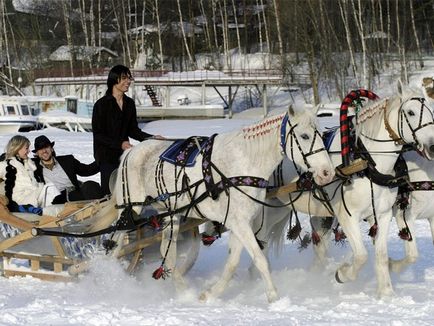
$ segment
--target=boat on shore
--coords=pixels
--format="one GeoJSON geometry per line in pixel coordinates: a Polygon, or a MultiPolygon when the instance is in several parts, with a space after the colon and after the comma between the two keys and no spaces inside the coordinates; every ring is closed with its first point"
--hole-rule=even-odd
{"type": "Polygon", "coordinates": [[[26,97],[16,96],[0,96],[0,134],[11,134],[19,132],[24,132],[37,129],[38,125],[38,119],[35,111],[31,104],[26,97]]]}
{"type": "Polygon", "coordinates": [[[74,96],[56,97],[33,96],[28,98],[38,115],[38,121],[41,128],[53,127],[75,132],[86,132],[91,131],[91,120],[93,108],[93,102],[91,101],[80,99],[74,96]]]}

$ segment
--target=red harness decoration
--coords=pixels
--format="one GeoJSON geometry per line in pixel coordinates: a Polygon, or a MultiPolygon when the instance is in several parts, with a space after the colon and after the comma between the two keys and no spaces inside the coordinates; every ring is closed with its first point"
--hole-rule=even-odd
{"type": "Polygon", "coordinates": [[[351,91],[343,100],[341,104],[340,111],[340,121],[341,143],[341,153],[343,166],[348,166],[350,162],[349,153],[350,153],[349,132],[348,111],[348,107],[351,106],[354,101],[359,99],[363,97],[373,100],[379,99],[379,97],[374,93],[368,90],[362,89],[351,91]]]}

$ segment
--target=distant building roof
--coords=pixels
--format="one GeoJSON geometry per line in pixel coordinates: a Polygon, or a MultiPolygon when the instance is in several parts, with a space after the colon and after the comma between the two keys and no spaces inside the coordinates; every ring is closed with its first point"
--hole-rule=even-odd
{"type": "MultiPolygon", "coordinates": [[[[90,57],[94,56],[101,52],[105,52],[114,57],[116,57],[119,55],[117,53],[109,49],[104,47],[82,46],[73,46],[73,51],[75,51],[76,59],[79,60],[83,60],[90,57]]],[[[69,61],[71,58],[71,54],[69,46],[63,45],[57,49],[49,56],[49,60],[54,61],[69,61]]]]}

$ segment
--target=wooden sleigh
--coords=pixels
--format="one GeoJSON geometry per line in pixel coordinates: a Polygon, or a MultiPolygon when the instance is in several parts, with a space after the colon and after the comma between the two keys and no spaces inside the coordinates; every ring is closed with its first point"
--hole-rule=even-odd
{"type": "Polygon", "coordinates": [[[6,206],[8,200],[1,195],[0,200],[0,258],[0,267],[2,275],[7,277],[14,276],[24,276],[28,275],[45,280],[58,281],[69,281],[75,276],[68,271],[74,266],[89,258],[87,252],[101,240],[97,238],[80,239],[76,241],[66,238],[50,236],[35,236],[35,228],[59,230],[63,232],[89,232],[109,226],[117,217],[116,211],[110,207],[112,203],[106,199],[87,202],[69,202],[63,205],[54,205],[44,209],[44,216],[28,213],[10,213],[6,206]]]}
{"type": "MultiPolygon", "coordinates": [[[[49,281],[71,281],[84,272],[88,270],[92,256],[94,250],[101,250],[103,241],[108,238],[109,234],[87,238],[78,238],[63,236],[40,235],[39,230],[46,230],[64,233],[79,234],[87,234],[106,229],[118,219],[118,212],[114,207],[113,202],[107,199],[83,202],[69,202],[63,205],[54,205],[44,209],[44,216],[28,213],[11,213],[7,208],[7,199],[0,195],[0,272],[4,277],[21,276],[30,276],[49,281]]],[[[133,273],[141,261],[155,261],[160,259],[159,246],[161,239],[161,231],[146,228],[138,228],[124,233],[121,239],[118,238],[116,245],[118,247],[109,254],[116,259],[126,262],[125,267],[127,272],[133,273]]],[[[180,226],[181,239],[183,234],[189,233],[187,239],[195,238],[199,239],[198,225],[204,222],[199,220],[188,220],[180,226]]]]}

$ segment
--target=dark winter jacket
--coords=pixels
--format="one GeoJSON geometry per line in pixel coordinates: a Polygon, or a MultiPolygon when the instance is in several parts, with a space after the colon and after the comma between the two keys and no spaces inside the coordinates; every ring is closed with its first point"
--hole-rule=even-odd
{"type": "MultiPolygon", "coordinates": [[[[77,178],[77,176],[90,176],[95,174],[99,172],[99,168],[95,161],[90,164],[86,164],[82,163],[76,159],[73,155],[65,155],[61,156],[56,156],[55,158],[67,175],[73,185],[78,189],[80,185],[80,183],[77,178]]],[[[34,174],[37,181],[45,183],[43,175],[43,167],[41,163],[39,158],[33,158],[32,160],[34,161],[36,166],[36,170],[34,174]]]]}
{"type": "Polygon", "coordinates": [[[121,147],[123,141],[127,141],[131,138],[138,141],[142,141],[152,136],[140,130],[137,121],[137,114],[134,100],[124,94],[123,107],[121,111],[115,99],[112,95],[105,95],[96,102],[93,109],[92,124],[94,156],[98,164],[103,163],[118,163],[123,151],[121,147]]]}

